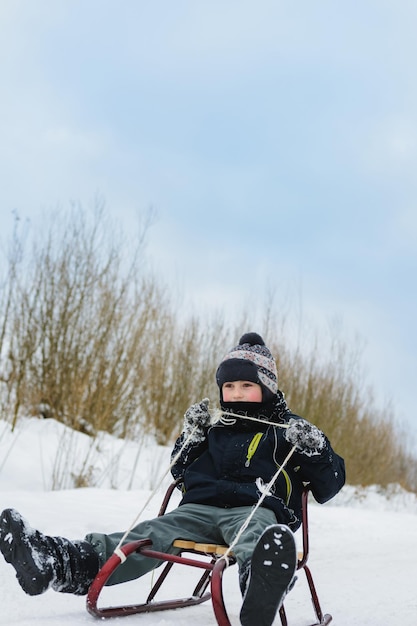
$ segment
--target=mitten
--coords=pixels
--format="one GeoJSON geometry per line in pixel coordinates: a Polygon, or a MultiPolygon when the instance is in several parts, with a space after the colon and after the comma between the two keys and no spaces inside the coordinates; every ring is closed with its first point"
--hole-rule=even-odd
{"type": "Polygon", "coordinates": [[[326,439],[324,434],[314,425],[304,419],[297,419],[291,418],[287,429],[285,430],[284,435],[285,439],[291,444],[296,447],[297,451],[308,456],[319,455],[325,446],[326,444],[326,439]]]}
{"type": "Polygon", "coordinates": [[[183,431],[186,438],[192,434],[192,440],[195,442],[203,441],[206,435],[206,430],[210,424],[211,416],[208,409],[209,399],[205,398],[199,403],[191,405],[187,410],[184,416],[184,420],[183,431]]]}

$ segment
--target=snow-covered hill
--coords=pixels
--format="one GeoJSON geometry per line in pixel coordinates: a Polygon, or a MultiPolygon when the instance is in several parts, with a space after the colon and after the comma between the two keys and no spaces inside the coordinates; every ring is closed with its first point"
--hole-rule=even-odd
{"type": "MultiPolygon", "coordinates": [[[[141,518],[155,516],[169,478],[167,473],[170,450],[156,446],[151,438],[144,438],[138,443],[125,443],[103,434],[98,446],[91,450],[89,437],[75,434],[52,420],[23,420],[13,434],[6,423],[0,421],[0,508],[13,507],[21,511],[34,526],[49,534],[59,534],[76,539],[93,530],[108,532],[126,529],[141,510],[141,518]],[[85,475],[95,487],[71,489],[71,475],[78,475],[83,467],[85,475]],[[143,506],[154,489],[160,486],[143,512],[143,506]],[[65,488],[51,492],[54,484],[65,488]]],[[[413,626],[417,618],[417,598],[415,594],[417,575],[417,498],[394,485],[385,493],[376,487],[363,489],[346,486],[332,502],[322,506],[312,503],[310,507],[311,565],[324,611],[332,613],[334,626],[413,626]]],[[[14,569],[0,559],[0,624],[27,626],[37,624],[52,626],[71,624],[93,624],[97,621],[86,612],[84,598],[49,592],[33,599],[23,593],[14,578],[14,569]]],[[[216,624],[210,603],[198,607],[115,619],[111,623],[126,624],[193,626],[197,622],[208,626],[216,624]]],[[[311,623],[313,615],[305,582],[302,574],[285,603],[291,626],[306,626],[311,623]]],[[[110,604],[139,601],[149,588],[149,577],[138,581],[107,589],[103,601],[110,604]]],[[[235,568],[230,568],[225,575],[226,600],[232,623],[237,625],[240,601],[235,568]]],[[[189,593],[195,573],[191,570],[182,568],[179,575],[173,575],[167,592],[189,593]]]]}

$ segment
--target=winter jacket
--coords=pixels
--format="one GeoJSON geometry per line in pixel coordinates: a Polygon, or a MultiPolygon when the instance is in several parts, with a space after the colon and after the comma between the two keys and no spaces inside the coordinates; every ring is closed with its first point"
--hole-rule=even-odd
{"type": "MultiPolygon", "coordinates": [[[[235,424],[228,426],[217,424],[209,428],[203,441],[191,443],[183,450],[172,468],[174,478],[183,478],[183,495],[180,505],[187,503],[197,503],[225,508],[243,506],[254,506],[262,494],[262,487],[269,482],[290,451],[291,446],[284,437],[284,429],[274,425],[238,419],[235,424]]],[[[326,445],[318,455],[308,456],[300,452],[294,452],[261,505],[274,511],[278,522],[288,524],[294,531],[301,525],[301,496],[306,482],[317,502],[324,503],[336,495],[345,483],[345,469],[343,459],[333,451],[326,437],[326,445]]],[[[184,433],[177,439],[173,452],[173,458],[177,455],[184,441],[184,433]]],[[[283,421],[300,417],[288,412],[283,421]]]]}

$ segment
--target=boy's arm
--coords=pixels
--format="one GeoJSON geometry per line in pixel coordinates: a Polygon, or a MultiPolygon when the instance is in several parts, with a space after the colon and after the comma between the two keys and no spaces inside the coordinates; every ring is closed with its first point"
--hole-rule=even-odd
{"type": "Polygon", "coordinates": [[[182,477],[187,468],[207,447],[207,433],[211,418],[210,414],[208,410],[209,400],[206,398],[200,402],[189,407],[184,416],[183,431],[176,441],[171,456],[171,462],[175,460],[171,469],[171,472],[175,479],[182,477]]]}
{"type": "Polygon", "coordinates": [[[184,443],[186,440],[187,436],[183,431],[176,441],[171,456],[171,462],[178,456],[171,468],[171,472],[175,480],[184,476],[184,474],[187,468],[194,460],[200,456],[203,451],[207,448],[207,439],[197,442],[189,442],[184,448],[184,443]]]}
{"type": "Polygon", "coordinates": [[[296,448],[292,461],[295,468],[303,482],[308,482],[312,494],[319,503],[323,503],[329,500],[337,494],[345,483],[345,466],[343,458],[334,452],[327,437],[315,426],[302,418],[290,418],[288,427],[284,434],[285,439],[296,448]]]}
{"type": "Polygon", "coordinates": [[[332,498],[341,490],[345,483],[345,464],[343,458],[333,451],[327,437],[325,448],[319,456],[309,457],[303,457],[301,453],[295,453],[294,458],[295,467],[299,459],[299,476],[304,482],[309,483],[309,488],[316,501],[322,504],[326,502],[332,498]]]}

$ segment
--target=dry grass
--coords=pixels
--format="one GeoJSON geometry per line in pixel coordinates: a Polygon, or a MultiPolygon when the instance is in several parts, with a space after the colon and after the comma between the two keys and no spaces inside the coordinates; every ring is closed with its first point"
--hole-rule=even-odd
{"type": "MultiPolygon", "coordinates": [[[[8,255],[1,267],[0,302],[0,417],[15,425],[20,416],[29,414],[45,418],[52,417],[93,437],[103,430],[124,437],[137,437],[140,432],[153,432],[160,443],[170,443],[181,428],[183,415],[189,404],[208,396],[216,403],[218,396],[214,375],[219,359],[237,342],[242,332],[259,329],[277,359],[281,386],[292,410],[315,423],[327,433],[335,449],[346,459],[348,483],[364,485],[397,483],[416,491],[417,460],[407,451],[407,442],[391,408],[377,409],[371,391],[362,385],[358,350],[350,350],[337,339],[324,354],[318,342],[309,350],[291,349],[285,342],[285,320],[277,320],[271,302],[264,307],[262,329],[250,327],[257,311],[246,313],[232,325],[225,322],[221,314],[216,314],[209,320],[193,315],[185,319],[179,315],[166,288],[149,272],[144,255],[144,243],[149,223],[146,218],[132,244],[108,222],[103,207],[98,206],[88,214],[79,207],[48,215],[45,231],[33,235],[28,244],[17,229],[12,239],[8,255]]],[[[88,463],[84,476],[77,476],[77,485],[89,484],[88,463]]]]}
{"type": "Polygon", "coordinates": [[[359,355],[355,349],[350,349],[342,342],[335,341],[332,345],[329,356],[325,360],[318,358],[319,351],[316,345],[309,355],[291,352],[281,347],[278,352],[279,369],[282,373],[281,378],[288,403],[292,410],[313,422],[327,434],[333,446],[345,459],[347,472],[347,479],[350,484],[366,485],[375,484],[386,486],[391,483],[398,483],[408,489],[415,490],[417,462],[408,451],[409,442],[400,426],[396,421],[392,408],[388,405],[381,409],[376,407],[371,389],[363,386],[359,355]]]}

